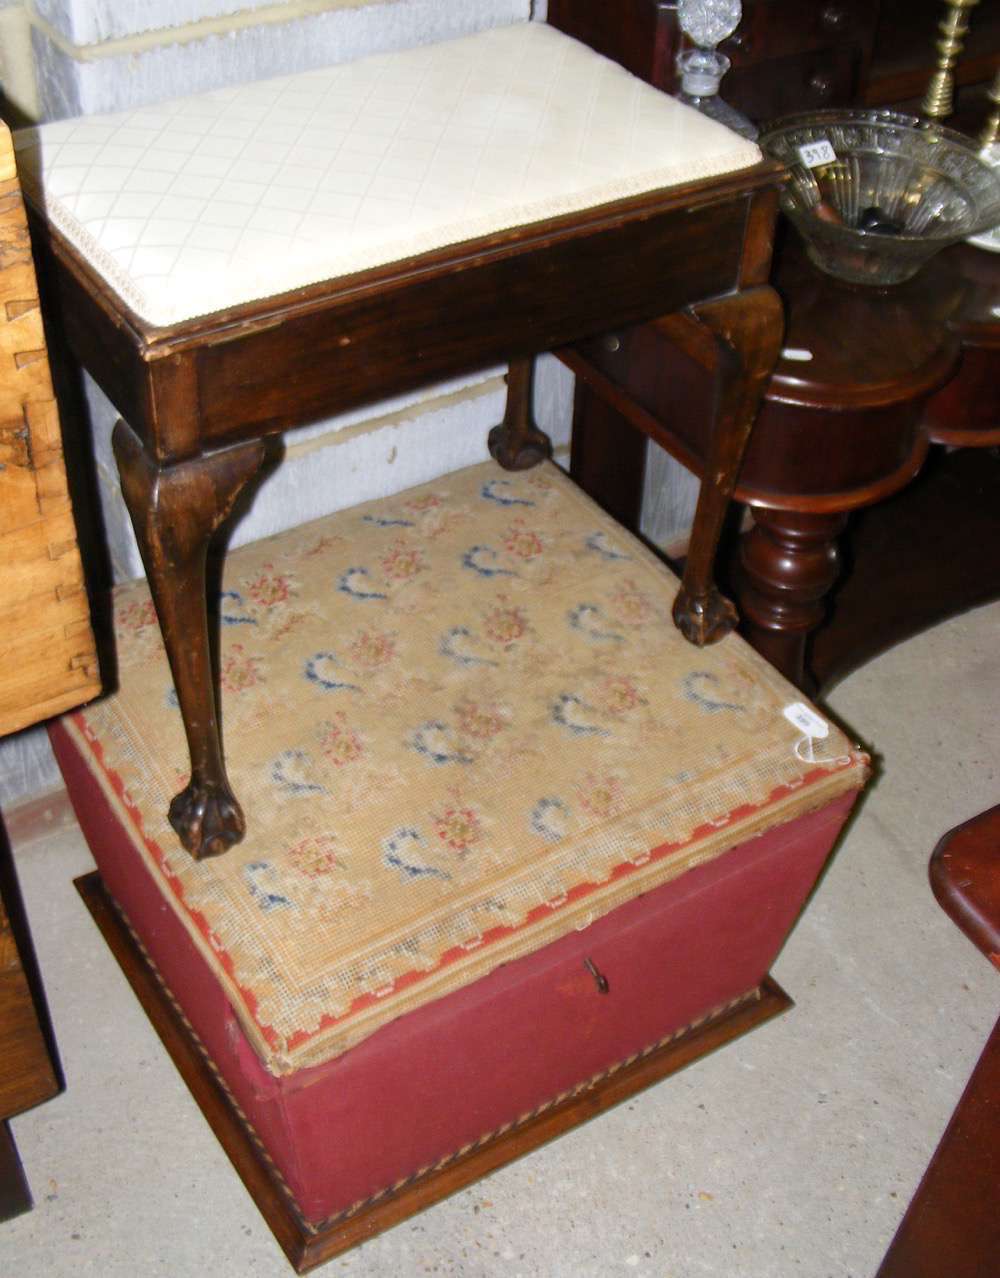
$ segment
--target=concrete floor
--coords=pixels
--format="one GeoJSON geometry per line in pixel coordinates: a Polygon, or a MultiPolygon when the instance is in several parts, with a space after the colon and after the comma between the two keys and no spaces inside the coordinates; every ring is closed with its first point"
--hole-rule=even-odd
{"type": "MultiPolygon", "coordinates": [[[[774,971],[797,1002],[795,1010],[627,1104],[328,1266],[329,1275],[593,1276],[646,1275],[657,1278],[866,1278],[873,1274],[999,1011],[997,974],[935,904],[925,878],[928,855],[940,833],[1000,800],[1000,604],[961,617],[892,651],[845,682],[831,697],[831,709],[876,754],[881,772],[774,971]]],[[[70,884],[92,864],[77,828],[69,823],[15,849],[67,1081],[65,1094],[14,1121],[13,1128],[37,1201],[35,1211],[0,1227],[0,1273],[14,1278],[147,1275],[280,1276],[291,1271],[131,996],[70,884]]]]}

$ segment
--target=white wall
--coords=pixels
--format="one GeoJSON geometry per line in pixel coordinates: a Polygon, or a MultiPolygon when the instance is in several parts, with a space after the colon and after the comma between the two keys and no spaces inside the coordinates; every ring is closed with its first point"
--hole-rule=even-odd
{"type": "Polygon", "coordinates": [[[118,110],[141,103],[345,61],[371,53],[452,37],[488,27],[526,19],[530,11],[529,0],[287,0],[283,3],[242,3],[234,14],[235,0],[165,0],[161,3],[127,0],[33,0],[33,40],[39,100],[43,118],[118,110]]]}

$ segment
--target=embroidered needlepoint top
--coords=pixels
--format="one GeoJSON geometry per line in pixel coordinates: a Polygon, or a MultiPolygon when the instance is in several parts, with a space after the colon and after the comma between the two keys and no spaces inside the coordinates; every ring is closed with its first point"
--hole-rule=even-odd
{"type": "Polygon", "coordinates": [[[214,969],[267,1068],[279,1074],[331,1058],[398,1016],[557,938],[745,839],[862,783],[866,761],[835,728],[815,740],[782,713],[801,696],[736,636],[701,651],[684,642],[669,617],[677,581],[654,557],[599,510],[553,465],[514,475],[488,463],[243,548],[228,556],[218,608],[222,634],[221,679],[228,770],[247,815],[247,839],[222,857],[196,863],[179,846],[165,816],[169,799],[187,780],[184,732],[146,583],[121,587],[114,600],[121,690],[68,723],[160,889],[214,969]]]}

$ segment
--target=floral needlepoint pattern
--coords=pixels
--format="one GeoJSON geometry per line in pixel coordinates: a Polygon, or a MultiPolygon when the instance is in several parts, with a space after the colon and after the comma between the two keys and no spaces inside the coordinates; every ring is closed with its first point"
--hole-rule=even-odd
{"type": "Polygon", "coordinates": [[[552,721],[577,736],[609,736],[611,731],[596,720],[599,711],[575,694],[563,693],[556,698],[551,710],[552,721]]]}
{"type": "Polygon", "coordinates": [[[242,644],[233,644],[223,659],[220,674],[220,682],[223,689],[233,693],[245,693],[252,689],[257,688],[266,681],[263,672],[263,659],[250,654],[242,644]]]}
{"type": "Polygon", "coordinates": [[[588,549],[597,553],[606,559],[614,561],[630,561],[631,556],[617,548],[609,539],[605,531],[599,530],[586,538],[585,544],[588,549]]]}
{"type": "Polygon", "coordinates": [[[341,664],[333,652],[320,652],[314,654],[307,659],[304,666],[304,673],[307,680],[326,691],[360,691],[359,686],[344,679],[340,673],[341,664]]]}
{"type": "Polygon", "coordinates": [[[590,772],[577,784],[576,789],[579,803],[587,811],[600,818],[606,818],[622,810],[625,804],[626,794],[624,779],[620,776],[611,774],[598,774],[590,772]]]}
{"type": "Polygon", "coordinates": [[[479,641],[467,627],[454,627],[441,638],[439,648],[441,654],[463,667],[482,666],[496,666],[498,662],[486,656],[478,654],[475,650],[479,641]]]}
{"type": "Polygon", "coordinates": [[[435,510],[441,507],[443,503],[441,498],[435,494],[430,493],[421,497],[409,501],[405,503],[406,508],[416,514],[421,514],[435,510]]]}
{"type": "Polygon", "coordinates": [[[517,575],[516,571],[500,566],[498,552],[489,546],[481,545],[475,545],[464,553],[461,560],[463,567],[487,579],[500,576],[505,577],[512,577],[517,575]]]}
{"type": "Polygon", "coordinates": [[[227,556],[216,611],[227,771],[248,820],[245,840],[222,856],[195,863],[180,847],[166,816],[169,800],[187,783],[188,753],[149,591],[140,581],[115,593],[120,691],[74,716],[68,728],[127,825],[138,856],[214,970],[251,1041],[269,1068],[278,1073],[330,1059],[425,1001],[463,986],[721,853],[746,837],[857,783],[858,760],[833,727],[819,763],[796,755],[800,733],[780,711],[800,697],[734,636],[701,651],[684,642],[669,618],[677,582],[645,548],[602,514],[550,463],[516,475],[489,463],[240,549],[227,556]]]}
{"type": "Polygon", "coordinates": [[[439,839],[455,852],[464,855],[480,840],[482,833],[481,817],[472,808],[457,808],[451,807],[433,818],[435,830],[439,839]]]}
{"type": "Polygon", "coordinates": [[[358,633],[350,645],[348,651],[351,659],[355,664],[370,670],[378,669],[390,663],[396,655],[397,646],[395,636],[388,632],[378,632],[365,630],[358,633]]]}
{"type": "Polygon", "coordinates": [[[431,863],[425,856],[426,846],[425,841],[419,831],[411,828],[401,828],[383,842],[383,857],[386,865],[399,871],[405,880],[411,880],[429,877],[443,879],[450,877],[446,871],[431,863]]]}
{"type": "Polygon", "coordinates": [[[498,606],[487,613],[484,619],[484,632],[490,640],[508,649],[525,635],[528,629],[527,612],[522,608],[514,606],[498,606]]]}
{"type": "Polygon", "coordinates": [[[266,570],[248,584],[247,591],[249,598],[262,607],[268,609],[287,602],[292,593],[289,576],[274,572],[271,565],[267,565],[266,570]]]}
{"type": "Polygon", "coordinates": [[[643,697],[634,679],[626,675],[619,675],[604,679],[601,684],[599,700],[602,707],[607,713],[617,716],[621,716],[649,703],[643,697]]]}
{"type": "Polygon", "coordinates": [[[363,518],[365,522],[371,523],[381,528],[398,527],[413,527],[413,521],[405,519],[384,518],[366,514],[363,518]]]}
{"type": "Polygon", "coordinates": [[[461,743],[457,740],[453,731],[447,724],[437,721],[428,721],[415,730],[410,739],[410,744],[415,751],[436,765],[457,764],[467,765],[473,763],[473,756],[463,750],[461,743]]]}
{"type": "Polygon", "coordinates": [[[369,580],[370,575],[367,567],[349,567],[340,575],[337,588],[342,592],[357,599],[366,600],[385,600],[389,597],[385,592],[371,588],[369,580]]]}
{"type": "Polygon", "coordinates": [[[563,839],[567,832],[571,815],[569,807],[561,800],[554,797],[544,797],[535,804],[530,813],[530,829],[550,842],[557,842],[563,839]]]}
{"type": "Polygon", "coordinates": [[[399,540],[380,561],[380,566],[387,577],[394,580],[409,580],[426,569],[426,564],[420,549],[399,540]]]}
{"type": "Polygon", "coordinates": [[[639,588],[634,581],[628,580],[611,595],[612,613],[623,624],[634,627],[645,626],[655,615],[655,610],[648,593],[639,588]]]}
{"type": "Polygon", "coordinates": [[[510,711],[498,705],[481,703],[473,700],[464,700],[455,707],[456,720],[462,733],[479,741],[487,741],[498,735],[508,724],[511,716],[510,711]]]}
{"type": "Polygon", "coordinates": [[[483,485],[481,489],[481,496],[487,500],[506,507],[517,506],[535,506],[535,501],[517,493],[513,482],[505,479],[495,479],[483,485]]]}
{"type": "Polygon", "coordinates": [[[301,558],[305,560],[323,555],[332,550],[338,543],[340,539],[329,535],[321,535],[301,551],[301,558]]]}
{"type": "Polygon", "coordinates": [[[223,626],[258,625],[256,618],[248,611],[244,598],[240,592],[233,590],[227,590],[220,593],[218,601],[219,620],[223,626]]]}
{"type": "Polygon", "coordinates": [[[568,612],[567,619],[570,627],[584,635],[589,639],[600,642],[622,642],[624,636],[613,629],[609,628],[608,621],[601,606],[589,603],[580,603],[568,612]]]}
{"type": "Polygon", "coordinates": [[[684,697],[710,713],[721,711],[739,711],[743,709],[742,705],[722,699],[718,676],[709,671],[699,670],[687,674],[682,681],[684,697]]]}
{"type": "Polygon", "coordinates": [[[254,861],[244,865],[244,876],[249,893],[256,901],[261,909],[265,912],[294,908],[292,901],[273,886],[278,876],[273,865],[266,861],[254,861]]]}
{"type": "Polygon", "coordinates": [[[541,537],[534,531],[524,525],[522,521],[517,521],[508,531],[504,540],[504,547],[508,553],[521,559],[526,560],[532,559],[542,554],[544,548],[541,537]]]}
{"type": "Polygon", "coordinates": [[[273,783],[279,791],[295,796],[323,794],[327,791],[315,762],[308,752],[300,749],[286,750],[274,761],[270,775],[273,783]]]}
{"type": "Polygon", "coordinates": [[[360,734],[348,725],[344,713],[340,712],[335,717],[334,721],[325,725],[321,733],[320,744],[323,755],[338,768],[356,761],[364,755],[364,746],[360,734]]]}
{"type": "Polygon", "coordinates": [[[303,876],[314,879],[327,875],[344,867],[338,856],[336,837],[329,833],[306,836],[290,847],[287,855],[290,866],[303,876]]]}
{"type": "Polygon", "coordinates": [[[157,627],[157,617],[153,603],[150,598],[137,600],[130,600],[115,611],[115,624],[117,628],[129,634],[137,634],[151,627],[157,627]]]}

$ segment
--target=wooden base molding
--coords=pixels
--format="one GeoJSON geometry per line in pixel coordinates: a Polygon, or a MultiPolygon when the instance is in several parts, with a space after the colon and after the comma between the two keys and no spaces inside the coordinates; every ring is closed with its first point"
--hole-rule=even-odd
{"type": "Polygon", "coordinates": [[[297,1272],[305,1272],[415,1214],[687,1065],[793,1006],[792,1001],[768,976],[760,986],[575,1089],[397,1185],[318,1226],[304,1220],[253,1131],[230,1098],[213,1065],[102,884],[98,872],[78,878],[75,885],[170,1056],[284,1252],[297,1272]]]}

